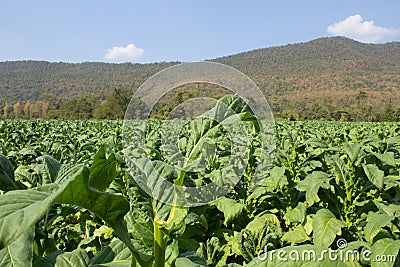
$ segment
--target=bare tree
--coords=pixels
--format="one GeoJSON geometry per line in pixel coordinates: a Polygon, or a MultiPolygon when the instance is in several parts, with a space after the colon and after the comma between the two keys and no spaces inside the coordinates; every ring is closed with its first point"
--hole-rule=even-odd
{"type": "Polygon", "coordinates": [[[9,112],[10,106],[8,102],[6,102],[4,106],[3,113],[3,118],[6,119],[9,117],[9,112]]]}
{"type": "Polygon", "coordinates": [[[15,102],[13,106],[14,116],[15,119],[19,119],[21,115],[21,106],[20,102],[15,102]]]}
{"type": "Polygon", "coordinates": [[[24,118],[27,119],[31,119],[32,117],[32,106],[30,100],[29,100],[25,103],[24,108],[24,118]]]}

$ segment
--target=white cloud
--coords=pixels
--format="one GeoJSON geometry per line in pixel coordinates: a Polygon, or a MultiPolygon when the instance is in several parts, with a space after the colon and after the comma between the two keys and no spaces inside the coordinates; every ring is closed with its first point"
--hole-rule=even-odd
{"type": "Polygon", "coordinates": [[[114,47],[110,49],[107,50],[104,59],[108,60],[119,61],[126,61],[124,62],[131,61],[136,61],[141,58],[141,57],[144,53],[144,50],[135,46],[134,44],[129,44],[125,47],[114,47]]]}
{"type": "Polygon", "coordinates": [[[364,21],[361,15],[358,14],[348,17],[342,21],[332,24],[327,27],[327,32],[337,36],[343,36],[347,37],[363,42],[376,42],[384,40],[391,37],[397,36],[400,34],[400,30],[393,28],[388,28],[377,26],[375,25],[374,21],[364,21]]]}

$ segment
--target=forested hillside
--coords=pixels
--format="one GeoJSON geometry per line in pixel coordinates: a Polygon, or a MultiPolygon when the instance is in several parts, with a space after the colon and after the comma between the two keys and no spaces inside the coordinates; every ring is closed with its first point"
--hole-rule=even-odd
{"type": "Polygon", "coordinates": [[[96,62],[89,62],[76,64],[66,63],[52,63],[44,61],[12,61],[8,62],[0,62],[0,92],[2,96],[12,102],[20,100],[24,101],[29,100],[33,101],[40,100],[44,93],[51,93],[58,97],[66,99],[75,98],[86,93],[93,93],[103,97],[111,92],[112,88],[116,87],[121,88],[137,88],[145,80],[155,73],[176,63],[133,64],[129,63],[121,64],[112,64],[96,62]]]}
{"type": "MultiPolygon", "coordinates": [[[[212,60],[237,68],[254,80],[267,97],[276,117],[288,117],[292,119],[379,120],[399,120],[400,92],[400,42],[395,42],[384,44],[364,44],[342,37],[319,38],[310,42],[255,50],[212,60]]],[[[180,62],[144,64],[135,64],[81,63],[77,64],[63,63],[52,63],[41,61],[18,61],[14,62],[0,62],[0,106],[2,117],[13,118],[17,117],[30,118],[34,117],[73,118],[78,114],[86,118],[113,118],[121,116],[121,112],[115,115],[111,109],[112,103],[121,103],[121,95],[125,98],[150,76],[163,69],[180,62]]],[[[210,93],[209,89],[195,85],[191,93],[180,99],[165,99],[165,104],[161,105],[164,111],[168,111],[175,105],[189,97],[210,93]]],[[[215,98],[221,94],[211,93],[215,98]]],[[[176,93],[169,97],[177,97],[176,93]]]]}
{"type": "Polygon", "coordinates": [[[330,117],[341,111],[352,113],[356,108],[359,113],[353,116],[367,120],[374,120],[378,111],[382,111],[391,104],[398,107],[400,103],[400,42],[395,42],[384,44],[365,44],[341,37],[321,38],[305,43],[256,50],[218,59],[217,61],[239,69],[251,77],[269,98],[271,105],[276,112],[307,114],[308,118],[330,117]]]}

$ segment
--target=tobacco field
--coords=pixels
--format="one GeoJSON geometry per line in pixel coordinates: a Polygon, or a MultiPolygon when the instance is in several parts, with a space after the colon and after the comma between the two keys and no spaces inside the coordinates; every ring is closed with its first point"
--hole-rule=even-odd
{"type": "MultiPolygon", "coordinates": [[[[276,148],[270,163],[262,172],[262,178],[256,186],[252,183],[253,175],[260,164],[259,128],[246,110],[241,109],[250,141],[248,145],[248,160],[239,182],[223,197],[206,205],[195,207],[184,207],[164,203],[152,198],[137,185],[133,176],[146,175],[155,170],[164,178],[178,185],[202,185],[216,180],[229,170],[230,143],[229,136],[212,121],[205,119],[192,121],[180,134],[180,150],[199,160],[206,167],[200,172],[180,171],[169,165],[161,139],[161,125],[166,121],[148,120],[146,127],[145,147],[131,151],[148,160],[133,162],[138,169],[133,171],[124,158],[124,146],[122,142],[122,121],[29,121],[7,120],[0,121],[0,266],[244,266],[400,266],[399,252],[400,246],[400,123],[375,123],[315,121],[295,122],[275,121],[276,148]],[[329,248],[336,251],[370,252],[367,258],[333,259],[284,259],[276,255],[300,255],[306,250],[318,253],[329,248]],[[197,146],[204,138],[214,143],[204,142],[197,146]]],[[[180,121],[169,121],[172,127],[180,121]]]]}

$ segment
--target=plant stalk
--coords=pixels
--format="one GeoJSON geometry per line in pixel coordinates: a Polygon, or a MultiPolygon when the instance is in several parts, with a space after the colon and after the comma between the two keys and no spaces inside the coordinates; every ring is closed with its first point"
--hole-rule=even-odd
{"type": "Polygon", "coordinates": [[[158,218],[157,217],[154,221],[154,267],[164,267],[165,265],[165,260],[166,240],[166,234],[162,231],[162,227],[166,223],[164,222],[158,218]]]}

